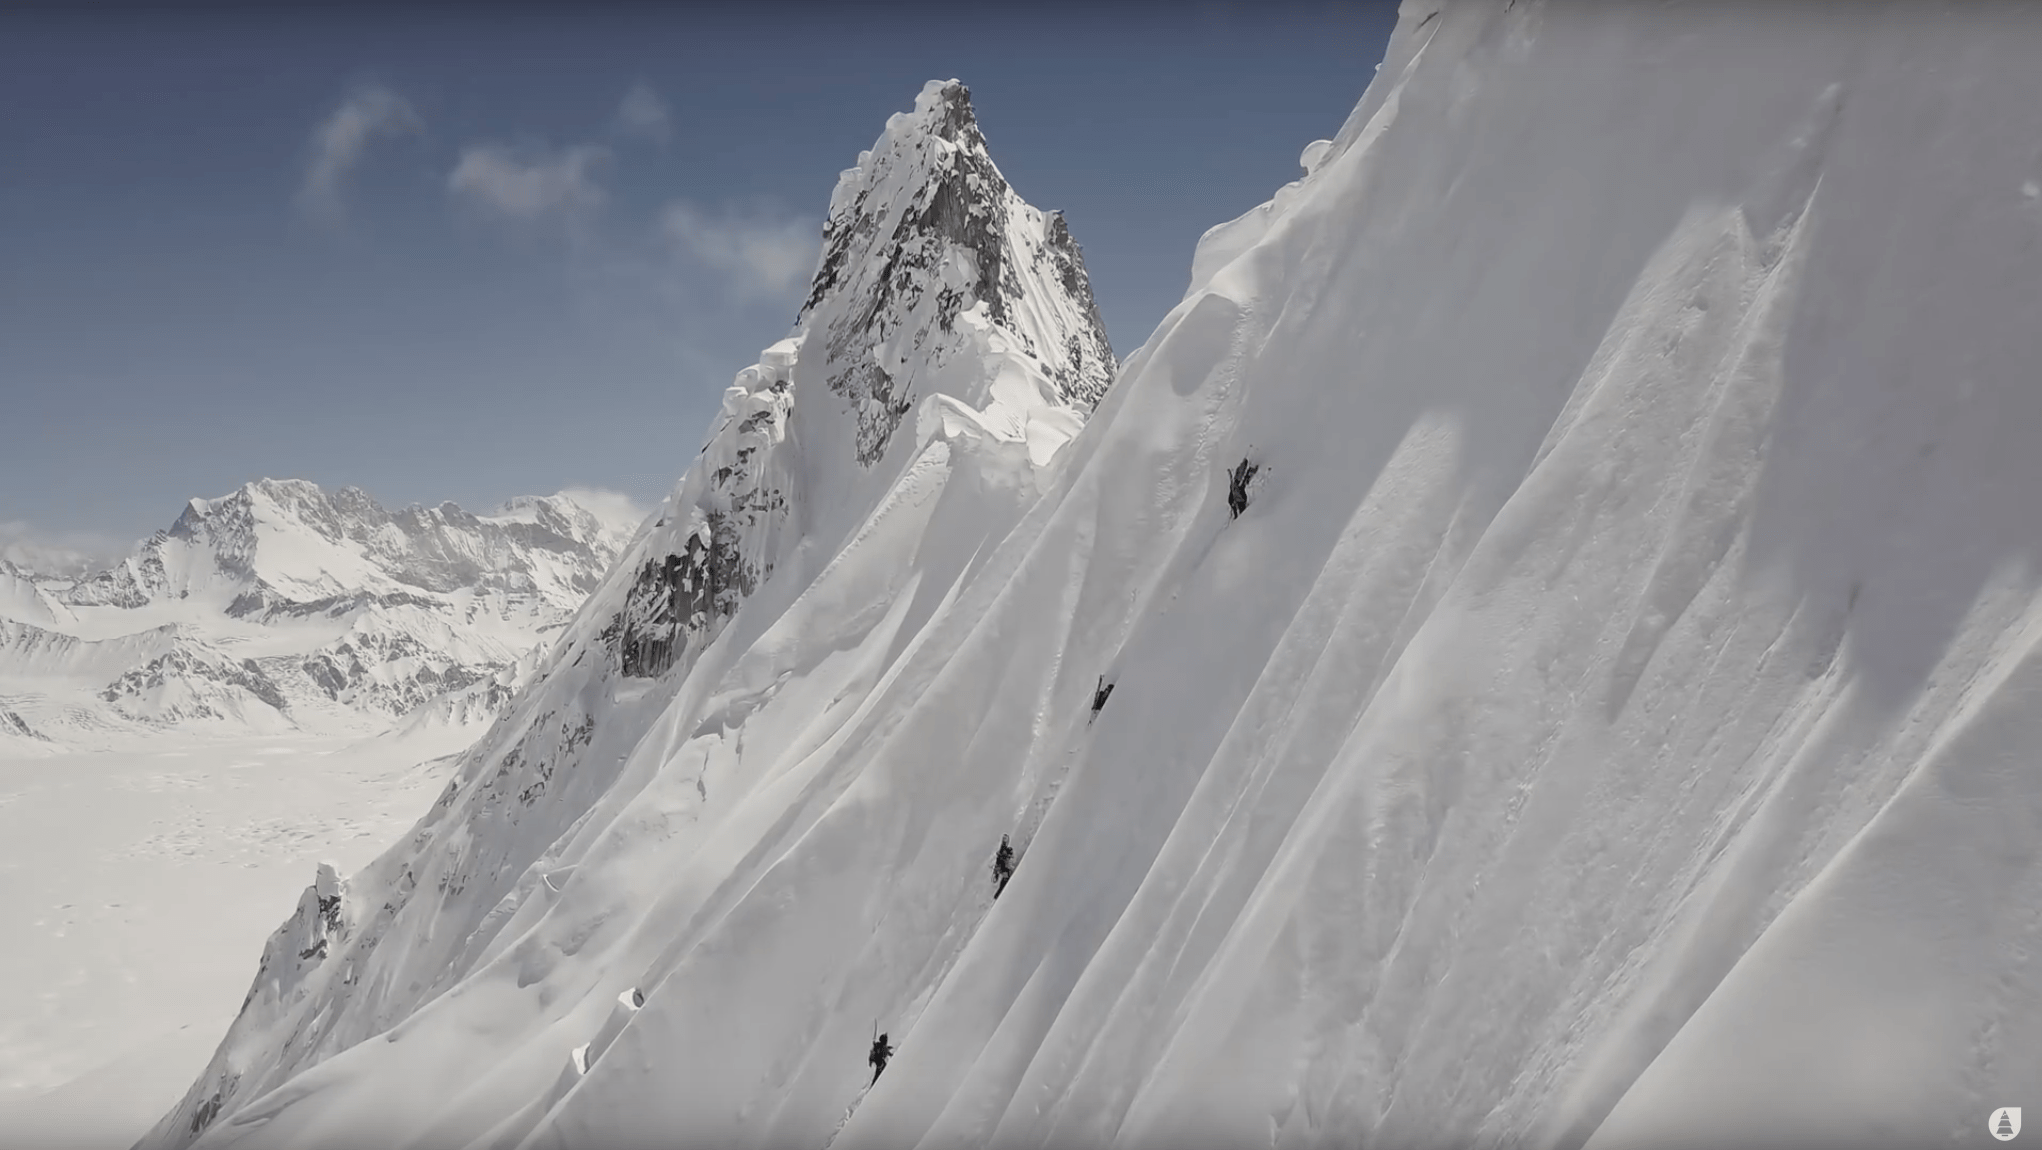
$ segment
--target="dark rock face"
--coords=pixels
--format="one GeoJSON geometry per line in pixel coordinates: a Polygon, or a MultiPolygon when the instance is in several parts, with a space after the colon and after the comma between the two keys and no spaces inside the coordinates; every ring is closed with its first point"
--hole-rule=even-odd
{"type": "Polygon", "coordinates": [[[47,737],[34,730],[20,715],[11,710],[0,710],[0,731],[6,731],[41,741],[49,741],[47,737]]]}
{"type": "Polygon", "coordinates": [[[323,653],[305,661],[302,666],[304,673],[331,698],[338,699],[351,687],[349,672],[339,667],[329,655],[323,653]]]}
{"type": "Polygon", "coordinates": [[[620,653],[623,674],[635,677],[656,677],[670,668],[686,645],[686,632],[701,633],[732,614],[770,571],[757,569],[743,558],[739,528],[732,515],[714,511],[708,514],[708,541],[699,533],[687,537],[684,553],[647,561],[629,591],[621,618],[620,653]]]}
{"type": "MultiPolygon", "coordinates": [[[[167,587],[168,579],[162,559],[155,549],[146,544],[140,556],[93,575],[75,584],[59,596],[61,601],[72,606],[110,606],[131,609],[144,607],[167,587]]],[[[167,537],[160,531],[149,543],[154,544],[167,537]]]]}
{"type": "Polygon", "coordinates": [[[355,705],[372,706],[398,716],[443,692],[459,690],[487,678],[484,671],[444,658],[409,635],[372,633],[354,635],[297,663],[296,668],[329,698],[355,705]],[[415,669],[378,682],[373,672],[404,660],[415,669]]]}
{"type": "MultiPolygon", "coordinates": [[[[903,384],[868,355],[870,347],[889,339],[934,283],[933,272],[954,245],[972,254],[977,279],[964,291],[939,287],[937,323],[949,333],[959,312],[972,303],[985,301],[993,323],[1009,324],[1009,298],[1022,289],[1006,259],[1007,186],[990,159],[970,109],[968,92],[959,84],[946,90],[935,135],[959,148],[933,158],[931,176],[885,239],[887,259],[863,296],[831,323],[828,334],[829,388],[852,404],[857,416],[857,460],[867,466],[877,462],[916,399],[903,384]]],[[[868,203],[869,189],[855,201],[847,218],[832,217],[825,227],[826,256],[803,317],[834,287],[853,248],[867,248],[884,223],[880,215],[893,205],[868,203]]]]}
{"type": "Polygon", "coordinates": [[[222,1096],[217,1092],[198,1106],[193,1115],[189,1129],[195,1134],[204,1130],[218,1114],[222,1103],[222,1096]]]}
{"type": "Polygon", "coordinates": [[[1048,225],[1048,245],[1042,257],[1050,261],[1057,281],[1073,301],[1081,306],[1085,321],[1083,329],[1068,334],[1062,362],[1050,361],[1050,369],[1063,402],[1089,413],[1103,399],[1118,365],[1091,291],[1081,249],[1068,230],[1061,212],[1052,212],[1048,225]]]}
{"type": "MultiPolygon", "coordinates": [[[[101,699],[115,703],[165,685],[173,679],[208,680],[241,689],[280,712],[288,711],[288,703],[283,694],[253,660],[210,662],[181,648],[167,653],[138,668],[128,671],[101,692],[101,699]]],[[[216,714],[211,707],[201,703],[196,705],[201,714],[211,716],[216,714]]]]}
{"type": "MultiPolygon", "coordinates": [[[[869,185],[825,223],[823,258],[801,315],[804,321],[839,289],[861,293],[828,324],[826,386],[850,404],[857,421],[856,459],[867,467],[877,462],[917,399],[910,384],[873,359],[871,348],[892,339],[901,325],[914,321],[926,293],[935,292],[934,329],[950,333],[960,312],[982,303],[992,324],[1013,331],[1046,366],[1064,402],[1089,412],[1108,387],[1116,363],[1089,287],[1081,252],[1059,213],[1050,215],[1047,247],[1027,257],[1030,268],[1068,293],[1085,321],[1060,347],[1042,348],[1016,329],[1015,307],[1024,290],[1011,231],[1014,196],[989,155],[964,85],[952,83],[941,90],[928,137],[916,141],[913,162],[927,169],[927,177],[889,226],[898,204],[875,197],[885,181],[869,185]],[[942,285],[936,272],[954,251],[968,254],[975,277],[963,288],[942,285]],[[876,275],[861,276],[861,264],[878,261],[885,254],[876,275]]],[[[919,352],[931,331],[914,331],[911,346],[919,352]]]]}
{"type": "Polygon", "coordinates": [[[625,676],[647,678],[665,675],[691,648],[699,650],[772,572],[771,544],[790,513],[786,474],[777,467],[773,453],[784,448],[785,419],[792,410],[790,388],[783,375],[751,394],[766,406],[725,425],[706,448],[690,477],[695,504],[681,523],[683,534],[667,537],[641,562],[621,608],[599,636],[625,676]]]}
{"type": "Polygon", "coordinates": [[[225,611],[232,618],[250,618],[261,623],[322,615],[336,618],[353,611],[370,607],[392,608],[411,606],[433,611],[441,606],[440,601],[424,596],[400,592],[384,594],[359,593],[329,596],[309,601],[291,600],[258,578],[253,588],[236,596],[225,611]]]}

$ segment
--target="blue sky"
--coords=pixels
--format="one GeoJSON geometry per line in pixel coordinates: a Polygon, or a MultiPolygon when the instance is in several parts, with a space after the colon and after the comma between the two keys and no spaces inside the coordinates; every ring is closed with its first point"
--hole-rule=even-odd
{"type": "Polygon", "coordinates": [[[656,501],[692,458],[729,378],[789,328],[817,250],[821,215],[837,176],[931,77],[966,81],[996,161],[1024,199],[1063,211],[1083,248],[1116,351],[1131,352],[1182,294],[1196,237],[1294,179],[1302,146],[1334,132],[1366,88],[1394,18],[1391,4],[1290,5],[870,5],[365,5],[265,12],[254,6],[126,7],[70,16],[56,8],[0,10],[0,516],[0,546],[105,549],[168,524],[188,496],[220,494],[261,475],[362,486],[387,503],[455,501],[480,510],[513,495],[591,486],[656,501]]]}

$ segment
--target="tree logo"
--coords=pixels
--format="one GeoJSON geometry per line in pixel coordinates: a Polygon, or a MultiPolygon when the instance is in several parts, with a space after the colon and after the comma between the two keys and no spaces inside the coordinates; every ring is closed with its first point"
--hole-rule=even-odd
{"type": "Polygon", "coordinates": [[[1989,1130],[1996,1139],[2003,1141],[2011,1141],[2020,1132],[2022,1110],[2018,1106],[1994,1111],[1989,1120],[1989,1130]]]}

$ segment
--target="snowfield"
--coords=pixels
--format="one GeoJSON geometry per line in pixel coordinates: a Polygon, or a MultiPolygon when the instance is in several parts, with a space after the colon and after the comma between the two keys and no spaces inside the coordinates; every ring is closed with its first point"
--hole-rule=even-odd
{"type": "Polygon", "coordinates": [[[447,761],[473,734],[457,729],[450,738],[359,743],[294,735],[214,740],[183,737],[169,742],[177,750],[58,751],[26,760],[0,757],[0,915],[13,924],[0,956],[0,1146],[77,1148],[131,1145],[177,1098],[217,1045],[247,987],[246,954],[255,953],[322,858],[358,867],[405,827],[443,782],[447,761]]]}
{"type": "Polygon", "coordinates": [[[494,515],[474,516],[451,504],[389,512],[357,490],[327,493],[306,482],[259,480],[222,499],[191,500],[176,523],[109,570],[68,577],[31,572],[0,561],[0,918],[17,926],[0,949],[0,1146],[126,1147],[143,1134],[206,1063],[246,990],[247,962],[323,858],[352,871],[398,835],[438,790],[451,758],[488,728],[520,685],[536,675],[545,647],[613,560],[634,526],[560,496],[518,499],[494,515]]]}
{"type": "Polygon", "coordinates": [[[1407,1],[1377,79],[1336,138],[1302,147],[1306,176],[1200,243],[1185,301],[1114,371],[1069,232],[1005,187],[956,83],[932,83],[838,185],[814,290],[793,335],[737,377],[712,442],[410,832],[358,871],[322,873],[264,950],[248,1003],[205,1070],[142,1146],[541,1150],[686,1144],[779,1147],[1984,1147],[1993,1108],[2042,1104],[2042,569],[2042,386],[2042,18],[2009,6],[1875,8],[1407,1]],[[1003,834],[1018,846],[1018,872],[996,903],[989,866],[1003,834]],[[874,1086],[864,1056],[876,1028],[899,1048],[874,1086]]]}

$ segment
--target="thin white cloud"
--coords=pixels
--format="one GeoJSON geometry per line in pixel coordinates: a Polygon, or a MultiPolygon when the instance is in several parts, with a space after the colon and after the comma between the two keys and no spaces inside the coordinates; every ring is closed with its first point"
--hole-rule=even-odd
{"type": "Polygon", "coordinates": [[[668,203],[660,215],[659,230],[665,241],[709,269],[721,273],[739,297],[785,297],[801,290],[814,270],[820,247],[820,222],[812,217],[742,219],[728,214],[716,219],[684,200],[668,203]]]}
{"type": "Polygon", "coordinates": [[[509,219],[535,220],[554,213],[572,213],[601,205],[605,197],[594,173],[609,159],[609,150],[601,145],[581,144],[557,150],[534,144],[515,146],[480,144],[466,148],[448,179],[448,192],[509,219]]]}
{"type": "Polygon", "coordinates": [[[621,533],[633,532],[650,513],[651,509],[625,493],[603,488],[587,487],[569,487],[559,493],[589,511],[611,528],[621,533]]]}
{"type": "Polygon", "coordinates": [[[323,222],[336,222],[345,215],[344,184],[375,139],[424,131],[423,121],[409,103],[391,89],[378,84],[366,84],[354,89],[313,132],[306,168],[297,199],[300,209],[323,222]]]}
{"type": "Polygon", "coordinates": [[[0,521],[0,560],[42,574],[70,576],[111,565],[130,550],[132,543],[89,532],[52,532],[21,520],[0,521]]]}
{"type": "Polygon", "coordinates": [[[615,117],[615,127],[621,134],[642,136],[664,143],[670,136],[670,116],[667,104],[649,85],[639,80],[627,91],[620,104],[615,117]]]}

